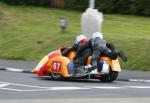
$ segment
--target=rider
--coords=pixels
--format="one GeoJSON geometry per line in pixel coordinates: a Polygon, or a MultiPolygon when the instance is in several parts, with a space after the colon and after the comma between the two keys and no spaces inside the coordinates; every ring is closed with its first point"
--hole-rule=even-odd
{"type": "MultiPolygon", "coordinates": [[[[82,34],[80,35],[78,35],[75,40],[75,42],[73,46],[68,48],[62,52],[63,57],[64,56],[66,56],[72,51],[77,51],[78,48],[85,43],[88,42],[88,41],[87,37],[82,34]]],[[[80,53],[79,54],[80,56],[80,53]]]]}
{"type": "MultiPolygon", "coordinates": [[[[81,57],[78,55],[82,53],[80,52],[86,51],[86,49],[90,49],[91,50],[92,60],[92,66],[94,69],[98,67],[98,61],[100,56],[103,55],[107,56],[113,59],[114,61],[118,56],[121,57],[122,60],[126,62],[127,60],[127,58],[122,51],[117,52],[114,50],[115,48],[113,44],[108,44],[104,39],[103,41],[103,36],[100,32],[96,32],[92,34],[92,38],[86,43],[78,48],[77,53],[74,60],[75,63],[73,64],[77,63],[75,62],[80,63],[82,60],[85,61],[87,60],[85,58],[87,58],[86,56],[81,57]],[[83,58],[84,57],[84,60],[79,58],[83,58]]],[[[84,66],[78,66],[81,72],[79,73],[83,74],[85,69],[85,68],[82,67],[84,66]]]]}
{"type": "MultiPolygon", "coordinates": [[[[80,53],[78,52],[78,57],[76,59],[78,60],[75,61],[74,59],[73,62],[74,68],[76,72],[76,76],[77,75],[85,72],[83,71],[84,69],[85,64],[86,66],[86,61],[87,57],[91,55],[91,50],[90,49],[86,49],[84,52],[84,50],[81,52],[80,53]]],[[[62,54],[63,56],[67,56],[71,51],[77,51],[75,52],[79,51],[78,49],[82,47],[82,45],[86,44],[88,41],[87,37],[81,34],[82,35],[78,35],[75,40],[75,42],[73,46],[63,51],[62,54]]]]}

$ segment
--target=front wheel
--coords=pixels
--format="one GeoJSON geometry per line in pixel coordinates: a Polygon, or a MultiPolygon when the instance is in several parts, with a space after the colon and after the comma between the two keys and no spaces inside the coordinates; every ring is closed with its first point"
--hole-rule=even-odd
{"type": "Polygon", "coordinates": [[[110,73],[105,75],[102,75],[101,79],[100,77],[101,82],[111,82],[117,79],[119,72],[115,71],[110,71],[110,73]]]}

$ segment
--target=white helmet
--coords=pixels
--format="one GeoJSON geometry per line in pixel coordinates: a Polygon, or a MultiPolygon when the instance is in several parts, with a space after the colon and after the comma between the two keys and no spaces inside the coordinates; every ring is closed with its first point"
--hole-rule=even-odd
{"type": "Polygon", "coordinates": [[[94,38],[98,37],[102,39],[103,39],[103,34],[99,32],[96,32],[92,34],[92,38],[94,38]]]}
{"type": "Polygon", "coordinates": [[[83,40],[88,40],[87,37],[81,34],[82,35],[78,35],[75,40],[75,44],[76,44],[83,40]]]}

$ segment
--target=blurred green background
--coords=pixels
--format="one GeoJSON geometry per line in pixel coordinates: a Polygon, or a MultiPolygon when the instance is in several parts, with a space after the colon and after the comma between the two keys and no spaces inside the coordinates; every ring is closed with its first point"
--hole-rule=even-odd
{"type": "MultiPolygon", "coordinates": [[[[75,36],[81,33],[80,21],[80,17],[82,13],[81,11],[68,10],[56,8],[47,8],[31,6],[17,5],[8,5],[0,2],[0,58],[7,59],[23,60],[30,61],[38,61],[45,55],[52,51],[61,47],[71,46],[74,42],[75,36]],[[60,18],[63,16],[67,17],[69,24],[67,30],[67,32],[63,33],[60,32],[59,24],[60,18]]],[[[123,50],[127,55],[130,60],[126,63],[122,63],[123,69],[138,70],[150,70],[150,45],[149,47],[150,41],[150,17],[135,16],[131,15],[109,14],[105,14],[104,17],[103,33],[105,39],[115,44],[118,50],[123,50]]]]}

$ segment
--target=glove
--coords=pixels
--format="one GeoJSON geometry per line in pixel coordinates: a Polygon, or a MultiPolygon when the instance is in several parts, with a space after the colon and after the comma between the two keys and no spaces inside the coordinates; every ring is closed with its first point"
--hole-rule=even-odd
{"type": "Polygon", "coordinates": [[[77,50],[78,46],[78,44],[75,44],[71,47],[75,50],[77,50]]]}

